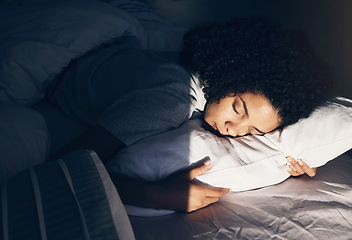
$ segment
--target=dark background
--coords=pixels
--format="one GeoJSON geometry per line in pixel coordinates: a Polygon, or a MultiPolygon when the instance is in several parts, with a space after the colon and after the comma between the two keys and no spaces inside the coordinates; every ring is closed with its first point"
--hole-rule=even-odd
{"type": "Polygon", "coordinates": [[[352,98],[352,1],[348,0],[140,0],[151,5],[159,14],[175,23],[185,26],[192,26],[203,21],[222,21],[234,17],[259,15],[270,19],[286,27],[301,29],[305,30],[309,35],[313,45],[324,59],[335,69],[337,76],[337,81],[335,85],[335,89],[340,95],[352,98]]]}

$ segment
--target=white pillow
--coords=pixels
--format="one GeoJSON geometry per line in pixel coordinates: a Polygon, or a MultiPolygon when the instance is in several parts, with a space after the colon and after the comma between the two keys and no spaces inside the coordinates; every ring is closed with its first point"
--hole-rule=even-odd
{"type": "Polygon", "coordinates": [[[70,61],[99,46],[113,42],[125,35],[134,36],[141,34],[142,28],[140,24],[128,14],[103,2],[91,0],[80,0],[76,1],[66,0],[58,1],[36,0],[21,0],[2,5],[0,13],[0,54],[0,103],[13,103],[27,105],[31,105],[42,99],[44,95],[44,90],[48,84],[52,80],[68,65],[70,61]]]}
{"type": "Polygon", "coordinates": [[[302,159],[312,167],[319,167],[352,148],[352,100],[341,97],[337,97],[326,105],[313,112],[309,118],[303,119],[297,123],[287,127],[282,131],[276,131],[271,134],[266,134],[266,137],[274,143],[278,148],[283,153],[297,159],[302,159]]]}
{"type": "MultiPolygon", "coordinates": [[[[201,126],[202,119],[195,118],[188,121],[179,128],[144,139],[118,153],[107,165],[107,171],[126,174],[133,177],[151,181],[162,179],[174,172],[188,167],[193,164],[206,159],[212,159],[212,169],[196,179],[213,186],[230,188],[234,191],[248,190],[280,183],[290,176],[287,171],[287,163],[286,156],[291,156],[298,159],[302,159],[313,167],[321,166],[352,148],[352,101],[345,98],[337,98],[333,101],[316,110],[310,117],[284,129],[264,136],[248,136],[237,138],[218,137],[204,130],[201,126]]],[[[151,212],[128,206],[127,210],[129,215],[159,215],[164,213],[159,211],[151,212]]]]}

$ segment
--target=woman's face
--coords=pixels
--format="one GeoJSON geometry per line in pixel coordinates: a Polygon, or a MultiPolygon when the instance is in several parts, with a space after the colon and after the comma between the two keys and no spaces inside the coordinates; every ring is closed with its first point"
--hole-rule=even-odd
{"type": "Polygon", "coordinates": [[[247,93],[238,94],[221,99],[219,103],[215,102],[207,105],[205,112],[205,121],[222,135],[228,135],[234,137],[248,135],[246,134],[261,135],[273,131],[280,125],[280,118],[277,110],[274,109],[267,98],[260,94],[247,92],[247,93]]]}

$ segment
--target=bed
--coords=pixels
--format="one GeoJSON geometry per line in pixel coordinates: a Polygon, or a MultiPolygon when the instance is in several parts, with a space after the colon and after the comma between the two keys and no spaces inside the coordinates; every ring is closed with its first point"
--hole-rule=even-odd
{"type": "Polygon", "coordinates": [[[139,42],[140,47],[162,52],[179,51],[184,32],[196,24],[209,20],[222,21],[234,16],[262,15],[291,26],[303,28],[309,32],[317,48],[340,72],[340,81],[337,85],[337,92],[348,100],[352,98],[350,81],[346,81],[349,68],[335,59],[348,58],[348,51],[337,51],[329,38],[323,39],[321,34],[332,33],[325,29],[317,28],[323,21],[328,30],[331,23],[326,22],[328,9],[342,7],[313,1],[309,4],[298,3],[293,1],[284,6],[268,1],[266,5],[259,1],[222,1],[216,4],[212,1],[162,1],[152,0],[138,1],[120,0],[104,1],[92,0],[88,1],[2,0],[0,4],[0,22],[5,23],[0,25],[0,96],[1,148],[3,155],[1,162],[2,176],[11,180],[1,186],[1,235],[6,239],[146,239],[352,239],[352,176],[351,127],[344,131],[331,131],[342,126],[352,126],[350,112],[343,125],[336,121],[333,129],[330,123],[320,126],[329,137],[339,135],[346,140],[343,144],[335,143],[310,154],[321,154],[318,173],[313,179],[306,176],[295,178],[286,175],[275,182],[254,187],[247,191],[233,191],[221,198],[218,203],[191,213],[179,213],[169,212],[146,214],[137,213],[122,204],[105,168],[94,152],[84,151],[75,152],[56,162],[44,163],[46,157],[50,152],[54,152],[84,131],[86,127],[71,119],[45,99],[45,92],[50,84],[70,62],[91,51],[117,43],[123,39],[132,39],[139,42]],[[313,14],[314,4],[318,4],[322,11],[313,14]],[[20,163],[7,159],[21,159],[20,163]],[[15,137],[11,129],[16,129],[15,137]],[[76,164],[70,163],[73,157],[76,164]],[[297,19],[298,11],[302,17],[297,19]]]}
{"type": "Polygon", "coordinates": [[[319,169],[318,175],[313,179],[305,176],[298,179],[292,178],[280,184],[246,192],[232,192],[226,195],[217,203],[190,214],[178,213],[151,218],[131,216],[130,218],[136,239],[265,239],[351,239],[351,157],[350,153],[341,156],[319,169]]]}

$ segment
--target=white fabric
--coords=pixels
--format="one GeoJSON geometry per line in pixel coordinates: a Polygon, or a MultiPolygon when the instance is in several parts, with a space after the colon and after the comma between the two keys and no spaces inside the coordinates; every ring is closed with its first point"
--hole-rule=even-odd
{"type": "Polygon", "coordinates": [[[108,3],[114,6],[129,13],[131,16],[139,21],[143,27],[144,31],[143,35],[138,38],[142,48],[151,49],[159,51],[179,51],[181,50],[183,35],[189,28],[179,26],[172,23],[161,16],[153,9],[149,6],[142,2],[137,0],[113,0],[108,3]]]}
{"type": "MultiPolygon", "coordinates": [[[[197,118],[190,120],[177,129],[145,139],[133,145],[118,153],[107,165],[108,171],[126,174],[133,177],[152,181],[161,179],[176,171],[187,167],[192,164],[209,158],[213,165],[212,169],[196,179],[213,186],[231,188],[233,192],[253,189],[280,183],[289,177],[286,156],[290,156],[302,159],[313,167],[321,166],[352,148],[352,101],[344,98],[338,98],[333,102],[316,110],[310,117],[280,131],[262,136],[247,136],[239,138],[224,138],[215,136],[201,128],[201,120],[197,118]]],[[[149,209],[147,213],[133,209],[129,214],[134,215],[143,214],[151,215],[149,209]]],[[[160,211],[154,214],[159,215],[160,211]]]]}
{"type": "Polygon", "coordinates": [[[60,107],[64,112],[87,125],[99,124],[127,145],[131,144],[143,138],[178,127],[191,116],[195,109],[204,109],[205,99],[199,81],[191,76],[191,74],[164,56],[148,50],[129,48],[129,45],[118,44],[101,49],[83,57],[73,64],[62,77],[59,84],[50,96],[50,100],[60,107]]]}
{"type": "Polygon", "coordinates": [[[20,0],[1,5],[0,20],[0,103],[13,103],[27,105],[32,105],[43,98],[46,86],[74,59],[93,49],[100,47],[104,44],[109,44],[119,39],[123,36],[136,36],[143,35],[143,28],[133,17],[119,9],[103,2],[92,0],[73,1],[69,0],[52,1],[42,0],[20,0]]]}
{"type": "Polygon", "coordinates": [[[9,179],[24,169],[44,162],[49,153],[50,147],[50,135],[45,121],[41,114],[32,109],[23,106],[7,105],[0,105],[0,150],[1,154],[0,163],[0,183],[9,179]]]}
{"type": "Polygon", "coordinates": [[[260,239],[293,240],[303,239],[308,240],[351,240],[352,206],[352,150],[349,154],[344,154],[320,167],[315,177],[311,178],[306,175],[298,178],[290,178],[279,184],[254,190],[239,192],[231,192],[222,197],[217,203],[191,213],[177,213],[162,217],[150,218],[129,216],[137,239],[150,240],[160,239],[205,240],[251,240],[260,239]]]}
{"type": "Polygon", "coordinates": [[[85,240],[89,240],[89,233],[82,209],[79,203],[79,201],[75,192],[73,185],[72,178],[71,178],[69,170],[68,171],[67,167],[62,159],[58,159],[57,161],[62,171],[71,190],[74,197],[75,201],[76,202],[82,225],[82,229],[84,237],[85,240]]]}
{"type": "Polygon", "coordinates": [[[10,239],[51,239],[120,239],[131,240],[135,239],[127,214],[113,183],[103,164],[95,153],[91,151],[80,150],[69,153],[57,161],[53,161],[38,165],[23,171],[5,183],[0,185],[0,198],[6,209],[2,214],[4,233],[10,239]]]}
{"type": "Polygon", "coordinates": [[[294,158],[303,160],[312,167],[319,167],[325,164],[330,160],[335,158],[348,150],[352,148],[352,100],[342,97],[338,97],[326,105],[318,109],[308,118],[304,119],[293,125],[287,127],[282,131],[277,131],[272,134],[267,134],[266,137],[276,145],[281,152],[294,158]]]}
{"type": "Polygon", "coordinates": [[[39,185],[38,179],[34,170],[32,169],[34,168],[29,168],[28,170],[32,184],[35,198],[36,205],[35,206],[37,210],[38,220],[39,224],[40,234],[42,240],[47,240],[46,228],[45,224],[43,208],[42,201],[42,197],[39,185]]]}

